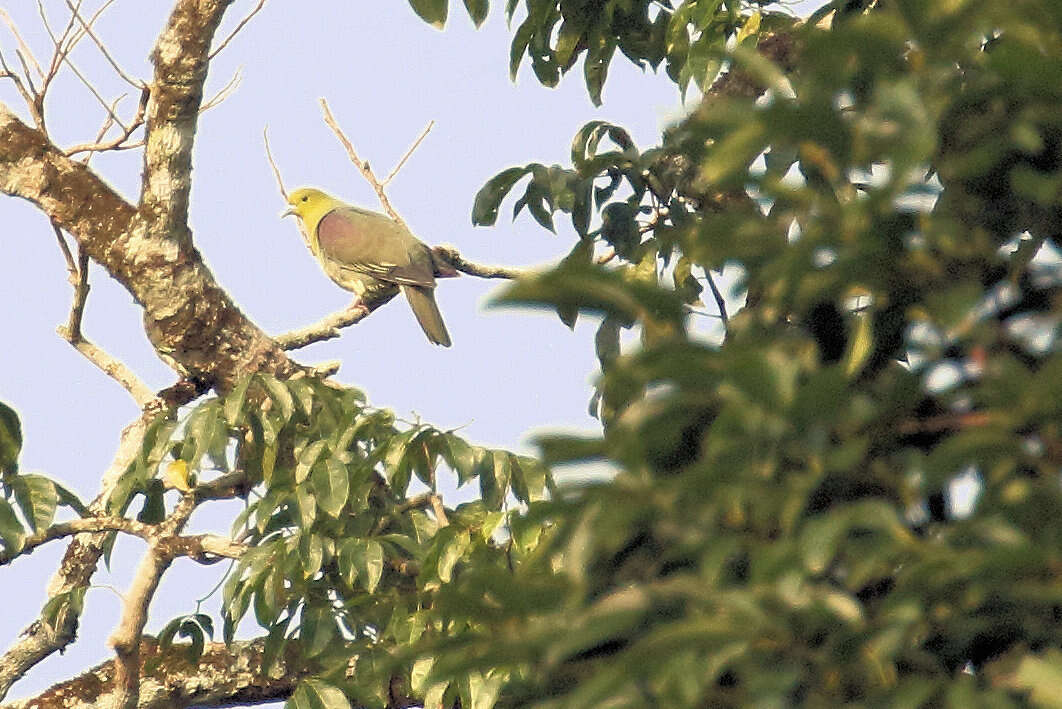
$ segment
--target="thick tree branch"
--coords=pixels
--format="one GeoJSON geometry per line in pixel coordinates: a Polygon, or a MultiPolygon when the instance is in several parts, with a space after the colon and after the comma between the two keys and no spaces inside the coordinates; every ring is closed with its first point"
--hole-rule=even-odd
{"type": "Polygon", "coordinates": [[[164,543],[165,537],[177,535],[188,521],[197,504],[195,495],[185,494],[174,511],[160,524],[149,538],[149,546],[124,597],[121,617],[118,625],[109,638],[109,644],[115,649],[116,655],[114,684],[115,690],[114,706],[118,709],[135,709],[139,700],[141,660],[140,653],[143,630],[147,621],[150,605],[163,575],[174,560],[174,547],[164,543]]]}
{"type": "MultiPolygon", "coordinates": [[[[297,369],[276,344],[238,310],[216,281],[188,239],[151,229],[135,210],[86,166],[65,156],[40,133],[21,122],[7,107],[0,103],[0,191],[30,200],[77,240],[90,257],[106,269],[144,307],[146,332],[159,354],[181,372],[206,378],[225,388],[247,371],[265,370],[286,376],[297,369]]],[[[174,211],[167,205],[155,221],[172,225],[174,211]]],[[[157,139],[147,152],[160,150],[157,139]]],[[[161,161],[157,157],[146,159],[154,166],[161,161]]],[[[163,181],[170,172],[160,169],[163,181]]],[[[183,226],[178,231],[187,236],[183,226]]]]}
{"type": "MultiPolygon", "coordinates": [[[[291,642],[270,670],[263,671],[263,641],[235,642],[228,647],[223,643],[208,643],[197,664],[188,663],[186,647],[177,644],[161,651],[154,639],[144,637],[137,652],[141,663],[138,709],[182,709],[189,706],[214,707],[252,704],[287,698],[308,668],[298,661],[298,641],[291,642]],[[150,662],[152,669],[143,669],[150,662]]],[[[87,709],[92,707],[115,706],[115,660],[110,660],[73,679],[59,683],[35,697],[0,705],[0,709],[87,709]]]]}
{"type": "Polygon", "coordinates": [[[16,558],[32,553],[36,548],[54,540],[85,533],[118,531],[151,541],[165,547],[167,556],[185,556],[204,562],[209,562],[211,556],[238,559],[246,550],[246,546],[216,535],[206,534],[190,536],[159,536],[156,526],[121,517],[88,517],[53,525],[26,538],[21,549],[16,552],[0,552],[0,566],[8,564],[16,558]]]}

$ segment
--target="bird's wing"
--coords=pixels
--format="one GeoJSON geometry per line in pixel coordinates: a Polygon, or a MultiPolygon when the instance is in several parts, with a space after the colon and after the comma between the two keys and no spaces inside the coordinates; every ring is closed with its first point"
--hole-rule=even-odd
{"type": "Polygon", "coordinates": [[[317,227],[317,238],[320,251],[327,258],[382,280],[404,285],[434,287],[435,283],[430,250],[410,233],[405,227],[384,215],[350,207],[341,207],[331,211],[322,218],[317,227]]]}

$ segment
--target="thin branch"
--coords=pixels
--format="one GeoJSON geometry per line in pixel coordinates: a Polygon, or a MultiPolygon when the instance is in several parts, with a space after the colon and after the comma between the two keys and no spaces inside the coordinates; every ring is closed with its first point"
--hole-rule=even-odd
{"type": "MultiPolygon", "coordinates": [[[[143,141],[138,141],[132,144],[124,144],[131,134],[144,124],[144,117],[150,94],[150,88],[146,86],[142,89],[137,111],[131,123],[123,129],[120,135],[106,142],[100,142],[115,120],[117,100],[112,106],[104,125],[97,137],[95,142],[76,145],[63,152],[69,157],[82,152],[94,153],[115,150],[123,150],[144,145],[143,141]]],[[[86,164],[90,156],[84,160],[86,164]]]]}
{"type": "Polygon", "coordinates": [[[336,338],[341,335],[340,329],[356,324],[366,317],[371,313],[371,309],[356,299],[352,304],[343,310],[336,312],[309,326],[278,335],[272,339],[284,350],[298,349],[320,341],[336,338]]]}
{"type": "Polygon", "coordinates": [[[281,194],[286,202],[288,195],[283,183],[282,177],[279,169],[272,155],[268,137],[268,126],[263,126],[263,136],[267,158],[277,182],[281,194]]]}
{"type": "Polygon", "coordinates": [[[58,334],[66,340],[81,354],[93,364],[123,387],[132,397],[141,409],[155,399],[155,394],[133,372],[129,367],[82,336],[77,339],[73,339],[69,336],[65,325],[57,328],[58,334]]]}
{"type": "Polygon", "coordinates": [[[238,87],[241,81],[242,67],[238,68],[233,76],[226,85],[215,94],[215,96],[206,101],[200,106],[199,113],[202,114],[226,100],[238,87]]]}
{"type": "Polygon", "coordinates": [[[360,159],[351,142],[343,132],[330,110],[326,98],[319,99],[326,124],[331,128],[346,151],[350,159],[374,189],[382,206],[387,214],[393,219],[404,226],[406,226],[404,221],[398,214],[391,204],[385,193],[383,184],[377,179],[368,162],[360,159]]]}
{"type": "Polygon", "coordinates": [[[449,525],[448,517],[441,498],[438,494],[432,494],[430,497],[430,501],[432,509],[439,527],[445,527],[449,525]]]}
{"type": "MultiPolygon", "coordinates": [[[[37,120],[36,109],[32,93],[27,89],[25,84],[17,73],[11,70],[7,63],[1,51],[0,53],[0,69],[3,69],[3,78],[10,78],[14,83],[19,93],[32,112],[38,128],[42,128],[39,121],[37,120]]],[[[21,61],[21,54],[18,55],[21,61]]],[[[32,88],[32,82],[29,82],[32,88]]]]}
{"type": "Polygon", "coordinates": [[[443,245],[432,248],[433,256],[437,262],[437,271],[439,261],[463,273],[481,278],[496,279],[518,279],[529,275],[528,271],[509,267],[478,264],[465,260],[454,246],[443,245]]]}
{"type": "Polygon", "coordinates": [[[7,550],[0,552],[0,566],[8,564],[15,558],[32,553],[36,548],[52,541],[82,533],[118,531],[146,539],[150,536],[151,526],[131,519],[114,517],[89,517],[53,525],[42,531],[26,537],[21,548],[17,551],[7,550]]]}
{"type": "Polygon", "coordinates": [[[705,268],[704,270],[708,284],[716,304],[719,310],[719,316],[724,326],[727,327],[729,321],[725,301],[713,277],[709,268],[705,268]]]}
{"type": "Polygon", "coordinates": [[[262,10],[268,0],[260,0],[255,8],[237,24],[233,30],[208,56],[208,60],[214,59],[234,38],[243,28],[258,12],[262,10]]]}
{"type": "Polygon", "coordinates": [[[88,281],[89,259],[87,252],[79,244],[78,249],[77,278],[73,285],[74,289],[74,298],[71,309],[66,330],[70,337],[82,340],[82,334],[81,327],[87,298],[90,288],[88,281]]]}
{"type": "Polygon", "coordinates": [[[428,134],[435,124],[433,119],[427,125],[420,135],[406,152],[388,175],[383,181],[381,186],[385,188],[397,174],[409,158],[428,134]]]}
{"type": "Polygon", "coordinates": [[[97,18],[112,4],[114,0],[107,0],[87,22],[80,16],[79,9],[69,0],[65,1],[76,19],[80,22],[83,30],[93,41],[118,75],[129,84],[138,89],[143,89],[147,86],[144,81],[133,78],[126,73],[108,51],[103,43],[91,29],[97,18]]]}
{"type": "Polygon", "coordinates": [[[170,535],[161,537],[159,526],[120,517],[87,517],[52,525],[46,529],[26,537],[20,549],[0,551],[0,566],[9,564],[16,558],[30,554],[37,548],[49,542],[83,533],[120,532],[158,544],[165,548],[165,553],[172,557],[187,557],[202,563],[214,563],[222,558],[239,559],[247,550],[248,546],[214,534],[204,534],[188,536],[170,535]]]}
{"type": "Polygon", "coordinates": [[[0,17],[7,26],[14,37],[24,55],[29,57],[37,72],[39,77],[43,79],[45,74],[39,63],[36,59],[31,50],[20,34],[14,22],[5,9],[0,8],[0,17]]]}
{"type": "Polygon", "coordinates": [[[56,221],[52,218],[51,223],[66,264],[68,272],[68,278],[73,286],[78,278],[78,268],[68,244],[62,234],[61,229],[56,221]]]}

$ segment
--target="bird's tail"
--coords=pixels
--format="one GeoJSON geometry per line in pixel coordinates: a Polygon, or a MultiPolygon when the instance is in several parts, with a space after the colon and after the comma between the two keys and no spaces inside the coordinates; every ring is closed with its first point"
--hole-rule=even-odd
{"type": "Polygon", "coordinates": [[[428,338],[433,343],[448,347],[452,344],[434,296],[434,289],[403,284],[402,288],[417,320],[428,338]]]}

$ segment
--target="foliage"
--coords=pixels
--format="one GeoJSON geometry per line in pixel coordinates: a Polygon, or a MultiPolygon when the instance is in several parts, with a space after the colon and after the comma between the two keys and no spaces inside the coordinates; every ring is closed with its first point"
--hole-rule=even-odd
{"type": "MultiPolygon", "coordinates": [[[[232,532],[246,548],[224,586],[223,640],[251,618],[266,636],[266,666],[294,647],[312,668],[289,699],[292,707],[398,706],[411,697],[429,707],[1057,706],[1062,692],[1062,457],[1058,231],[1062,221],[1062,8],[1049,0],[835,0],[804,24],[760,1],[687,0],[508,0],[504,13],[516,23],[509,65],[515,75],[526,55],[539,82],[552,87],[582,56],[588,92],[598,103],[616,50],[641,67],[664,70],[681,95],[692,86],[704,95],[656,147],[640,150],[621,126],[593,120],[575,134],[569,166],[530,164],[505,170],[484,185],[471,208],[475,224],[493,225],[507,199],[550,232],[572,232],[575,244],[555,269],[510,285],[500,301],[552,306],[570,327],[582,311],[603,316],[594,344],[602,368],[591,408],[602,424],[601,436],[541,438],[541,461],[472,445],[456,435],[369,406],[359,392],[311,378],[282,381],[256,373],[225,394],[157,418],[105,509],[155,525],[169,513],[167,489],[197,495],[236,475],[248,501],[232,532]],[[723,269],[740,274],[730,300],[744,300],[739,312],[719,312],[726,337],[710,343],[696,309],[723,269]],[[433,499],[439,473],[479,484],[479,499],[446,511],[433,499]],[[550,471],[590,460],[612,472],[606,481],[556,486],[550,471]],[[975,493],[957,494],[958,480],[974,480],[975,493]]],[[[30,535],[51,525],[57,504],[81,505],[56,483],[17,470],[21,437],[17,415],[0,404],[0,554],[17,553],[30,535]]],[[[197,611],[170,621],[159,637],[164,647],[182,638],[193,661],[214,634],[214,620],[197,611]]],[[[441,28],[447,18],[447,0],[409,0],[419,16],[441,28]]],[[[79,595],[53,598],[49,618],[81,607],[79,595]]],[[[487,2],[464,2],[476,25],[486,17],[487,2]]]]}
{"type": "MultiPolygon", "coordinates": [[[[1055,3],[925,2],[833,3],[799,27],[726,2],[681,4],[529,2],[513,51],[527,46],[537,77],[548,86],[571,64],[557,21],[571,22],[573,8],[594,5],[593,30],[620,42],[607,10],[621,7],[659,26],[703,22],[702,9],[734,13],[744,20],[680,33],[707,48],[689,51],[669,76],[684,90],[693,55],[725,59],[727,71],[700,78],[707,98],[655,148],[640,153],[621,127],[592,121],[575,136],[571,167],[532,165],[504,171],[482,189],[472,210],[475,223],[493,223],[507,194],[530,176],[514,207],[553,231],[555,212],[568,214],[579,242],[555,271],[511,287],[505,300],[553,304],[568,323],[579,308],[607,315],[598,338],[602,438],[541,440],[548,463],[604,460],[620,472],[608,482],[565,489],[509,522],[540,535],[539,549],[510,576],[461,575],[445,589],[445,602],[492,622],[432,644],[433,678],[506,668],[515,679],[501,693],[508,704],[544,706],[955,705],[1055,705],[1059,692],[1060,533],[1057,313],[1062,130],[1057,77],[1062,15],[1055,3]],[[672,315],[675,304],[697,304],[701,282],[725,266],[738,272],[746,306],[730,319],[724,344],[708,346],[672,315]],[[618,331],[633,325],[642,331],[641,347],[620,350],[618,331]],[[958,477],[977,481],[973,500],[955,493],[958,477]],[[610,247],[605,266],[593,245],[610,247]]],[[[676,56],[670,30],[630,58],[649,63],[676,56]]]]}

